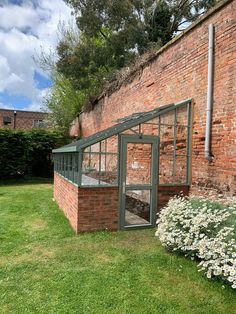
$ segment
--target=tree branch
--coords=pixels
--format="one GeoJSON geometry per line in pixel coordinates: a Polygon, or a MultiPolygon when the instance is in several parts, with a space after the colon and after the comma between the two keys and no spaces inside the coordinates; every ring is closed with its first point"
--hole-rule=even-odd
{"type": "Polygon", "coordinates": [[[109,42],[110,42],[110,39],[105,35],[101,29],[99,30],[100,34],[104,37],[103,38],[109,42]]]}

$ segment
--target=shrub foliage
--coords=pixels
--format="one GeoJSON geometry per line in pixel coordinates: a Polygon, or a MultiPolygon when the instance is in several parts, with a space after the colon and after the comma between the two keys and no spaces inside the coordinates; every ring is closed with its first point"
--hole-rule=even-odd
{"type": "Polygon", "coordinates": [[[232,288],[236,288],[236,249],[235,232],[236,225],[235,221],[236,205],[224,208],[218,204],[215,204],[205,200],[194,201],[181,197],[177,197],[170,200],[167,205],[162,211],[158,220],[158,228],[156,234],[164,246],[173,251],[178,251],[183,253],[193,259],[197,258],[200,262],[200,270],[204,270],[208,278],[216,277],[220,277],[227,281],[231,284],[232,288]]]}
{"type": "Polygon", "coordinates": [[[2,179],[15,177],[28,175],[46,177],[51,176],[53,171],[51,155],[52,149],[62,145],[64,140],[60,134],[55,132],[51,132],[44,130],[38,130],[36,129],[28,131],[13,130],[7,129],[0,129],[0,178],[2,179]]]}

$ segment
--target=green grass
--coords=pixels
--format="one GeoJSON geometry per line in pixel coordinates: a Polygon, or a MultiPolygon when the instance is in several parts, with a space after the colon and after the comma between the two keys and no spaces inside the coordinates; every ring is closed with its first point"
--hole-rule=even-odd
{"type": "Polygon", "coordinates": [[[221,281],[210,281],[197,271],[196,263],[177,255],[167,253],[154,236],[154,230],[148,230],[124,232],[99,232],[75,236],[65,218],[52,199],[52,184],[41,181],[38,185],[34,182],[0,186],[0,313],[7,313],[114,313],[157,313],[192,314],[197,313],[216,314],[220,313],[225,314],[236,313],[236,292],[226,285],[223,290],[221,281]]]}

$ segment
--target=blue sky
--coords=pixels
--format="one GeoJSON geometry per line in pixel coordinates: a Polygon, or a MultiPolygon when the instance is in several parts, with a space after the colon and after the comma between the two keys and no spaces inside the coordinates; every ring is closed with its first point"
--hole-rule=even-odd
{"type": "Polygon", "coordinates": [[[43,110],[43,98],[50,92],[51,82],[49,73],[44,72],[34,60],[33,56],[37,57],[42,50],[46,53],[50,53],[56,58],[55,48],[58,41],[58,31],[57,33],[58,24],[63,22],[66,25],[73,23],[70,8],[61,0],[0,0],[0,108],[10,108],[28,110],[43,110]]]}

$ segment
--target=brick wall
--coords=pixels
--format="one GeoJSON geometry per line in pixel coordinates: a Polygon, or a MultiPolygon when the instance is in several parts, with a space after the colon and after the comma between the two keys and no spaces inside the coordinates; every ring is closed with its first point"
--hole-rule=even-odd
{"type": "Polygon", "coordinates": [[[176,186],[166,185],[159,185],[158,188],[157,207],[157,212],[160,212],[161,208],[162,208],[168,203],[169,199],[175,196],[176,195],[182,195],[187,196],[189,193],[189,186],[183,185],[176,186]]]}
{"type": "Polygon", "coordinates": [[[96,188],[79,188],[56,173],[54,175],[54,198],[64,213],[76,233],[85,231],[106,230],[118,230],[118,187],[96,188]]]}
{"type": "Polygon", "coordinates": [[[232,195],[236,193],[236,35],[236,0],[231,1],[227,0],[216,10],[205,17],[193,26],[184,34],[171,42],[158,53],[156,58],[133,78],[132,82],[123,86],[112,94],[103,98],[90,113],[83,113],[80,118],[82,134],[85,137],[102,130],[114,124],[117,119],[131,114],[135,112],[148,111],[165,104],[181,101],[188,98],[193,98],[194,104],[192,142],[192,187],[197,191],[198,187],[207,187],[221,191],[226,194],[232,195]],[[205,125],[205,116],[207,90],[208,24],[214,23],[215,29],[215,50],[213,93],[212,139],[211,143],[214,160],[211,164],[204,157],[205,125]]]}
{"type": "Polygon", "coordinates": [[[34,121],[41,120],[46,120],[47,116],[47,114],[42,112],[38,112],[22,111],[16,110],[16,114],[14,117],[14,110],[0,109],[0,128],[7,128],[14,129],[14,118],[15,120],[15,129],[19,129],[26,130],[34,128],[34,121]],[[4,117],[7,117],[11,119],[11,123],[10,123],[6,125],[5,126],[3,121],[4,117]]]}
{"type": "Polygon", "coordinates": [[[63,211],[70,223],[75,232],[77,233],[78,229],[78,187],[63,178],[63,177],[56,173],[54,173],[54,198],[56,201],[58,205],[63,211]]]}
{"type": "Polygon", "coordinates": [[[108,187],[104,188],[79,188],[78,214],[78,232],[88,231],[103,230],[118,230],[118,187],[108,187]]]}

